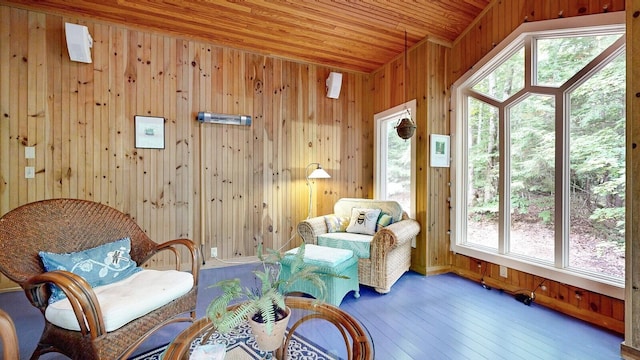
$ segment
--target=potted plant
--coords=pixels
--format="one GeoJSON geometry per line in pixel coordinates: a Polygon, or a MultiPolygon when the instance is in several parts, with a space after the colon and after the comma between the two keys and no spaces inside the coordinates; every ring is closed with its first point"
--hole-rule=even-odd
{"type": "Polygon", "coordinates": [[[291,267],[291,276],[286,279],[279,279],[280,263],[283,255],[271,249],[266,257],[263,253],[261,244],[258,248],[258,257],[262,264],[262,270],[252,271],[261,284],[257,288],[242,287],[239,278],[223,280],[213,285],[222,289],[222,294],[214,299],[207,308],[207,315],[220,333],[226,333],[238,326],[246,319],[252,327],[252,331],[261,349],[265,351],[273,351],[281,346],[290,314],[290,310],[285,306],[285,297],[288,292],[289,287],[297,281],[308,281],[318,287],[321,297],[317,301],[323,301],[326,293],[326,285],[318,271],[318,267],[304,264],[304,242],[295,255],[285,255],[294,257],[291,267]],[[255,329],[252,322],[264,325],[264,334],[271,338],[271,343],[266,343],[261,335],[262,330],[255,329]],[[230,308],[229,304],[239,302],[238,306],[230,308]]]}

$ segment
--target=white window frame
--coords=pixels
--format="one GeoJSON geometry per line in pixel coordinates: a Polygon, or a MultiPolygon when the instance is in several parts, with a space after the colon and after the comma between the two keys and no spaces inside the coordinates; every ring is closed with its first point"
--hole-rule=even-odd
{"type": "MultiPolygon", "coordinates": [[[[570,34],[577,29],[591,29],[595,31],[624,30],[625,22],[625,12],[610,13],[528,23],[523,24],[484,57],[467,73],[455,82],[452,88],[451,138],[453,161],[451,168],[452,197],[451,236],[451,250],[457,253],[508,267],[548,279],[568,284],[624,300],[624,283],[616,282],[563,268],[535,262],[509,254],[504,254],[504,242],[500,244],[498,253],[463,244],[466,237],[466,176],[466,139],[463,135],[466,131],[466,115],[461,104],[467,100],[463,88],[467,85],[493,71],[498,64],[492,60],[505,51],[512,51],[523,44],[526,38],[534,33],[538,36],[545,33],[562,34],[570,34]]],[[[508,156],[501,150],[501,175],[508,164],[508,156]]],[[[531,64],[525,64],[526,76],[532,76],[531,64]]],[[[507,135],[501,132],[501,146],[505,146],[504,141],[507,135]]],[[[556,239],[556,252],[561,244],[556,239]]],[[[537,92],[528,87],[524,91],[537,92]]],[[[501,190],[501,198],[506,193],[501,190]]],[[[500,232],[505,233],[505,229],[501,228],[500,232]]],[[[557,91],[550,91],[555,95],[557,91]]]]}
{"type": "MultiPolygon", "coordinates": [[[[416,100],[414,99],[407,102],[381,112],[374,115],[374,138],[375,142],[374,151],[374,199],[386,200],[386,178],[382,175],[386,173],[386,158],[387,141],[386,130],[388,122],[393,122],[397,123],[400,118],[406,115],[407,109],[415,123],[416,105],[416,100]]],[[[415,196],[416,192],[416,169],[415,171],[416,148],[415,135],[408,140],[411,144],[411,184],[410,188],[411,198],[411,209],[406,211],[411,218],[415,218],[416,200],[415,196]]]]}

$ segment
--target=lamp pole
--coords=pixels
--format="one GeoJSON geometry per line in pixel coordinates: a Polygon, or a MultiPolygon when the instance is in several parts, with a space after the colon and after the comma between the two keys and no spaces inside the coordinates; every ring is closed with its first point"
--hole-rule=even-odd
{"type": "Polygon", "coordinates": [[[309,188],[308,214],[307,219],[311,218],[312,196],[312,188],[311,184],[310,179],[327,178],[332,177],[321,167],[320,163],[313,162],[308,164],[305,170],[306,183],[309,188]],[[309,169],[315,164],[316,168],[309,174],[309,169]]]}

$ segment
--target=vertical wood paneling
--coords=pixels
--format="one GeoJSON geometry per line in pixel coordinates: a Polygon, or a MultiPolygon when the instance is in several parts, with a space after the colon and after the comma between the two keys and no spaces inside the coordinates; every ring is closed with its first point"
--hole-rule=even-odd
{"type": "Polygon", "coordinates": [[[254,77],[254,98],[252,103],[254,110],[254,116],[252,121],[262,125],[258,126],[253,126],[251,131],[253,144],[251,151],[253,163],[249,165],[252,172],[253,181],[250,183],[253,194],[251,202],[253,206],[253,214],[251,230],[251,240],[255,242],[261,241],[264,227],[264,214],[266,207],[265,201],[266,188],[262,185],[268,169],[264,161],[263,156],[265,145],[265,123],[268,116],[266,115],[270,108],[268,101],[272,92],[271,81],[266,70],[271,67],[273,63],[273,59],[252,55],[251,60],[254,77]]]}
{"type": "MultiPolygon", "coordinates": [[[[450,259],[447,234],[449,219],[448,201],[448,185],[449,174],[448,169],[429,168],[429,135],[433,133],[442,134],[449,134],[448,93],[448,71],[449,47],[429,41],[424,41],[413,48],[409,49],[407,56],[408,65],[407,74],[407,100],[417,99],[417,112],[414,116],[417,127],[414,139],[417,143],[416,160],[417,187],[416,192],[416,219],[420,222],[422,229],[418,236],[417,243],[412,255],[412,269],[422,273],[441,271],[450,266],[450,259]]],[[[375,82],[372,96],[374,104],[373,111],[376,113],[405,102],[405,95],[403,75],[404,57],[400,56],[371,75],[375,82]],[[386,94],[396,94],[391,96],[386,94]]],[[[373,124],[367,128],[373,129],[373,124]]]]}
{"type": "Polygon", "coordinates": [[[61,24],[58,28],[61,34],[58,52],[61,61],[54,61],[54,63],[58,63],[60,68],[60,86],[52,91],[60,90],[59,95],[61,100],[60,113],[50,115],[53,120],[52,128],[59,130],[61,138],[60,148],[58,148],[60,155],[60,167],[53,168],[56,175],[56,181],[59,182],[59,197],[71,197],[71,175],[70,177],[72,155],[71,146],[72,134],[71,130],[74,123],[72,120],[70,111],[72,94],[70,90],[71,85],[69,80],[71,76],[69,62],[61,62],[62,54],[67,50],[64,35],[62,35],[64,24],[62,19],[55,19],[61,24]]]}
{"type": "MultiPolygon", "coordinates": [[[[428,262],[430,271],[437,271],[450,264],[450,241],[448,233],[450,220],[449,200],[450,194],[449,179],[449,168],[430,168],[428,184],[428,211],[429,219],[430,238],[435,240],[428,247],[428,262]]],[[[427,112],[431,134],[450,134],[449,109],[449,93],[447,85],[447,63],[449,50],[441,45],[430,45],[427,68],[430,69],[429,74],[428,92],[430,101],[428,105],[427,112]]],[[[429,154],[429,148],[424,149],[424,154],[429,154]]]]}
{"type": "Polygon", "coordinates": [[[626,162],[627,166],[626,187],[626,248],[625,255],[626,277],[626,290],[625,295],[626,301],[624,309],[625,318],[625,340],[622,348],[622,352],[626,359],[640,359],[640,293],[637,288],[640,281],[640,264],[638,260],[640,252],[640,227],[637,220],[640,209],[640,186],[637,179],[640,175],[640,161],[638,145],[640,138],[640,99],[640,69],[638,65],[640,57],[640,0],[627,0],[626,24],[627,28],[626,69],[627,88],[626,103],[626,114],[628,127],[626,134],[626,162]]]}
{"type": "MultiPolygon", "coordinates": [[[[12,189],[8,184],[7,190],[14,194],[9,196],[11,203],[21,203],[28,202],[27,194],[29,183],[28,181],[19,181],[24,177],[20,172],[26,165],[26,161],[20,152],[28,141],[28,134],[26,134],[27,114],[27,105],[26,101],[27,87],[23,86],[16,89],[12,89],[9,113],[7,118],[11,121],[9,138],[11,142],[8,156],[3,156],[4,159],[8,159],[12,163],[9,175],[9,184],[17,184],[18,186],[12,189]]],[[[28,53],[26,47],[28,43],[28,39],[26,35],[28,34],[28,12],[17,10],[13,12],[10,22],[11,23],[12,37],[10,43],[11,50],[10,69],[10,84],[27,84],[27,71],[28,53]]]]}
{"type": "MultiPolygon", "coordinates": [[[[91,200],[96,200],[96,195],[93,182],[93,179],[96,168],[93,160],[94,150],[93,128],[98,125],[98,121],[94,121],[94,93],[93,89],[94,83],[94,76],[93,65],[75,63],[78,74],[78,93],[79,93],[77,106],[78,110],[78,127],[79,146],[78,150],[79,192],[85,198],[91,200]]],[[[90,32],[94,33],[92,23],[87,23],[90,32]]]]}
{"type": "Polygon", "coordinates": [[[436,234],[433,228],[426,223],[430,213],[428,208],[431,203],[429,199],[432,181],[429,176],[428,156],[428,143],[430,128],[428,124],[431,109],[435,107],[430,98],[432,89],[428,84],[434,70],[431,66],[429,59],[431,58],[432,48],[429,44],[425,43],[410,51],[408,57],[411,76],[408,84],[412,90],[409,94],[409,99],[417,98],[417,113],[413,116],[418,125],[414,137],[418,140],[416,152],[416,172],[418,183],[416,190],[416,218],[421,224],[422,229],[415,248],[412,252],[412,268],[423,273],[427,272],[429,258],[432,253],[428,243],[434,244],[437,242],[428,240],[431,235],[436,234]],[[419,122],[423,119],[426,126],[420,126],[419,122]]]}
{"type": "Polygon", "coordinates": [[[126,137],[124,137],[125,145],[127,149],[127,174],[125,182],[123,185],[131,188],[130,196],[127,199],[127,203],[126,208],[134,220],[142,216],[141,208],[140,210],[137,205],[142,203],[140,192],[142,177],[138,170],[138,164],[143,158],[143,150],[131,147],[130,144],[135,141],[135,131],[133,127],[134,119],[130,118],[140,113],[136,96],[138,85],[138,70],[137,65],[139,57],[138,50],[138,32],[132,31],[127,31],[126,56],[125,61],[126,63],[125,76],[127,80],[124,93],[122,95],[125,99],[125,112],[122,119],[123,123],[125,123],[124,130],[126,137]]]}
{"type": "Polygon", "coordinates": [[[200,231],[201,215],[200,200],[203,196],[194,197],[194,190],[199,183],[200,167],[195,168],[199,160],[199,154],[194,151],[196,144],[191,129],[193,116],[191,112],[190,79],[189,72],[191,67],[189,59],[189,42],[185,40],[178,40],[176,48],[176,58],[169,60],[178,63],[176,80],[177,88],[175,97],[177,101],[176,131],[177,137],[175,150],[178,163],[174,175],[177,192],[176,217],[175,223],[177,237],[191,238],[197,243],[201,243],[202,235],[200,231]]]}
{"type": "MultiPolygon", "coordinates": [[[[36,90],[32,96],[33,110],[30,114],[29,136],[35,135],[32,144],[42,144],[36,147],[35,171],[44,171],[47,158],[51,155],[47,152],[46,144],[49,137],[49,127],[46,123],[47,110],[46,112],[47,101],[46,92],[47,88],[46,65],[45,58],[47,53],[46,40],[46,18],[43,13],[36,16],[32,16],[30,20],[30,36],[37,40],[29,42],[34,46],[30,46],[29,53],[37,53],[36,57],[29,62],[34,68],[30,68],[30,78],[35,72],[36,82],[36,90]]],[[[46,186],[47,175],[41,176],[36,178],[34,183],[35,187],[34,198],[38,199],[49,195],[46,186]]]]}
{"type": "Polygon", "coordinates": [[[108,101],[108,82],[105,78],[105,73],[109,74],[108,65],[108,52],[109,32],[107,27],[97,24],[92,28],[95,35],[101,46],[96,46],[96,50],[93,54],[94,60],[94,67],[93,96],[92,106],[95,121],[90,143],[91,149],[89,152],[93,155],[91,161],[95,168],[89,181],[93,182],[94,195],[96,200],[107,203],[108,199],[108,187],[105,187],[102,179],[106,177],[106,171],[108,171],[108,164],[105,157],[103,147],[107,146],[109,137],[108,130],[103,134],[104,125],[108,123],[107,116],[103,113],[106,109],[108,101]]]}
{"type": "MultiPolygon", "coordinates": [[[[11,92],[11,69],[10,65],[11,53],[11,46],[7,46],[10,42],[11,11],[12,12],[11,8],[5,7],[0,7],[0,42],[5,46],[0,46],[0,154],[5,155],[10,154],[11,142],[15,142],[12,138],[12,134],[10,125],[16,122],[9,119],[11,98],[10,96],[11,92]]],[[[4,160],[0,162],[0,213],[5,213],[11,209],[11,201],[10,194],[7,190],[7,185],[10,180],[10,172],[13,166],[13,171],[17,170],[13,162],[3,158],[4,160]]],[[[2,279],[0,279],[0,284],[2,284],[2,279]]],[[[14,187],[13,192],[17,191],[14,187]]]]}
{"type": "MultiPolygon", "coordinates": [[[[258,242],[274,248],[297,245],[299,238],[288,244],[298,222],[307,216],[308,191],[303,174],[307,163],[318,161],[326,167],[333,177],[313,183],[314,214],[330,212],[337,197],[370,196],[372,185],[372,133],[367,86],[369,75],[344,73],[341,99],[326,99],[324,82],[331,69],[315,65],[307,65],[145,31],[33,11],[19,10],[3,4],[0,8],[3,47],[0,51],[0,105],[3,111],[0,126],[0,215],[29,201],[55,197],[83,198],[103,202],[130,214],[151,237],[159,242],[186,236],[201,244],[205,258],[214,245],[222,258],[253,256],[258,242]],[[91,65],[69,61],[64,35],[64,21],[87,25],[94,40],[91,65]],[[165,117],[165,150],[134,148],[134,115],[165,117]],[[199,123],[195,120],[198,111],[252,115],[254,124],[250,127],[199,123]],[[34,180],[24,180],[24,166],[35,165],[37,172],[34,180]],[[25,160],[23,147],[36,146],[36,160],[25,160]]],[[[170,266],[162,256],[150,262],[153,267],[170,266]]]]}

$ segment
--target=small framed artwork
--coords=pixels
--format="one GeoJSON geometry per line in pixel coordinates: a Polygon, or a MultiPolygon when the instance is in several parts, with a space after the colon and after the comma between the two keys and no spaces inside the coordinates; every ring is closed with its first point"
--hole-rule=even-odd
{"type": "Polygon", "coordinates": [[[430,163],[431,167],[450,167],[450,136],[448,135],[430,134],[430,163]]]}
{"type": "Polygon", "coordinates": [[[139,116],[137,115],[134,117],[135,121],[135,147],[138,148],[161,149],[165,149],[165,132],[164,117],[139,116]]]}

